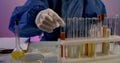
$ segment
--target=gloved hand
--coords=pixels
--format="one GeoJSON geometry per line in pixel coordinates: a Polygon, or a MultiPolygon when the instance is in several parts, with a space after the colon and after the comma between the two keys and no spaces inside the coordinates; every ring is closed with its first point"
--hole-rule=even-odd
{"type": "Polygon", "coordinates": [[[37,16],[35,20],[35,22],[38,28],[43,31],[48,32],[48,33],[53,32],[54,29],[60,26],[64,26],[65,24],[63,20],[59,17],[57,13],[56,13],[51,9],[46,9],[41,11],[40,11],[37,16]]]}

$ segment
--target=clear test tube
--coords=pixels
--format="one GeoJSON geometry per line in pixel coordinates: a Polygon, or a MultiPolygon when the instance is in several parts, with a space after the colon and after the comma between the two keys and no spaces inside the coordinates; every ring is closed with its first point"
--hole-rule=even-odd
{"type": "MultiPolygon", "coordinates": [[[[107,55],[108,55],[109,51],[108,52],[109,48],[109,43],[105,42],[102,42],[102,54],[107,55]]],[[[102,31],[103,38],[106,38],[107,37],[107,33],[108,29],[107,31],[108,27],[107,25],[103,25],[102,28],[103,33],[102,31]]]]}
{"type": "MultiPolygon", "coordinates": [[[[80,36],[82,40],[85,36],[84,32],[85,34],[84,29],[85,31],[85,18],[82,18],[80,22],[82,23],[81,26],[81,30],[80,28],[81,33],[80,36]]],[[[85,44],[80,44],[80,53],[81,57],[84,57],[85,55],[85,44]]]]}
{"type": "MultiPolygon", "coordinates": [[[[102,28],[103,33],[102,34],[105,39],[106,36],[107,28],[108,27],[104,25],[102,28]]],[[[106,42],[102,42],[102,54],[105,54],[106,48],[106,42]]]]}
{"type": "MultiPolygon", "coordinates": [[[[66,36],[65,35],[65,28],[66,26],[62,27],[61,26],[60,33],[60,40],[65,40],[66,36]]],[[[65,49],[65,45],[64,47],[61,43],[60,47],[61,51],[60,49],[60,55],[61,57],[65,57],[66,56],[65,49]]],[[[65,19],[64,20],[66,23],[65,19]]]]}
{"type": "MultiPolygon", "coordinates": [[[[90,56],[88,57],[93,57],[95,54],[95,43],[91,43],[91,49],[90,56]]],[[[93,38],[96,38],[97,37],[97,33],[98,29],[97,31],[97,25],[95,25],[93,29],[93,32],[95,32],[91,35],[94,35],[89,37],[93,38]]],[[[91,18],[90,22],[92,19],[93,24],[94,23],[96,19],[95,18],[91,18]]]]}
{"type": "MultiPolygon", "coordinates": [[[[89,51],[88,47],[89,49],[88,44],[90,43],[86,43],[85,46],[85,53],[87,57],[89,53],[89,51]]],[[[87,29],[87,18],[84,19],[85,25],[85,39],[87,36],[87,31],[86,33],[87,29]]]]}
{"type": "MultiPolygon", "coordinates": [[[[107,35],[109,37],[113,35],[112,30],[113,28],[112,28],[114,26],[112,25],[113,23],[112,23],[113,22],[113,19],[112,18],[107,17],[107,21],[108,21],[108,28],[110,29],[107,31],[107,35]],[[109,36],[108,35],[109,35],[109,36]]],[[[113,52],[114,48],[113,46],[116,44],[113,42],[110,41],[110,45],[109,45],[109,52],[111,53],[111,52],[113,52]]]]}
{"type": "MultiPolygon", "coordinates": [[[[80,45],[77,45],[76,48],[76,57],[79,58],[80,58],[80,45]]],[[[79,22],[80,24],[79,20],[80,22],[80,18],[78,18],[78,36],[80,39],[80,28],[79,30],[80,27],[79,22]]]]}
{"type": "MultiPolygon", "coordinates": [[[[80,24],[79,19],[77,16],[75,19],[75,38],[80,38],[79,35],[80,37],[79,33],[80,35],[80,28],[79,30],[80,27],[79,22],[80,24]]],[[[81,49],[79,48],[82,48],[81,45],[77,45],[75,46],[76,52],[75,51],[76,55],[75,53],[76,56],[74,57],[79,58],[80,58],[81,54],[80,56],[81,51],[80,53],[81,49]]]]}
{"type": "MultiPolygon", "coordinates": [[[[61,40],[65,40],[66,36],[66,32],[65,28],[66,30],[66,25],[65,26],[60,28],[60,38],[61,40]]],[[[63,19],[65,22],[66,23],[66,19],[65,18],[63,19]]]]}
{"type": "MultiPolygon", "coordinates": [[[[86,56],[89,57],[93,57],[95,53],[95,44],[93,43],[89,43],[85,45],[86,47],[86,56]]],[[[89,38],[95,38],[95,32],[96,34],[95,26],[93,24],[93,20],[94,22],[93,18],[89,18],[87,19],[89,24],[91,24],[91,29],[89,29],[89,38]],[[92,25],[90,22],[88,21],[92,21],[92,25]]]]}
{"type": "MultiPolygon", "coordinates": [[[[85,53],[87,57],[89,53],[89,48],[88,50],[89,47],[87,46],[91,44],[87,43],[85,45],[85,53]]],[[[87,29],[87,20],[89,19],[85,18],[84,20],[85,24],[85,38],[87,38],[87,31],[86,33],[87,29]]]]}
{"type": "MultiPolygon", "coordinates": [[[[103,37],[109,38],[110,37],[110,33],[109,22],[108,18],[106,18],[105,21],[105,25],[107,28],[108,29],[105,28],[106,29],[106,33],[104,29],[103,31],[103,37]],[[104,35],[105,34],[107,35],[104,35]]],[[[103,41],[102,45],[103,43],[102,47],[104,48],[103,53],[103,54],[108,55],[110,51],[110,42],[109,42],[104,43],[103,41]],[[104,52],[104,50],[105,50],[105,51],[104,52]]],[[[104,28],[104,26],[102,27],[104,28]]]]}
{"type": "MultiPolygon", "coordinates": [[[[85,45],[86,53],[87,58],[88,57],[92,57],[93,55],[93,43],[86,43],[85,45]]],[[[88,38],[88,34],[89,30],[88,25],[91,23],[88,21],[92,21],[92,26],[93,24],[93,19],[91,18],[86,18],[85,21],[85,34],[86,32],[85,37],[88,38]]],[[[94,28],[94,26],[92,29],[92,33],[93,31],[95,35],[94,28]]],[[[89,37],[90,39],[90,36],[89,37]]]]}
{"type": "MultiPolygon", "coordinates": [[[[68,32],[67,36],[70,40],[72,37],[72,32],[73,34],[72,29],[73,27],[72,18],[67,18],[67,30],[68,28],[67,32],[68,30],[67,34],[68,32]]],[[[67,58],[71,58],[72,50],[71,49],[71,45],[67,45],[66,48],[66,56],[67,58]]]]}
{"type": "MultiPolygon", "coordinates": [[[[97,22],[97,31],[96,29],[97,34],[96,34],[95,38],[102,38],[102,31],[103,33],[102,29],[103,21],[100,20],[102,20],[99,16],[98,18],[94,18],[97,22]]],[[[102,43],[96,43],[95,46],[96,50],[95,48],[95,56],[100,54],[102,50],[102,43]]]]}
{"type": "MultiPolygon", "coordinates": [[[[83,38],[83,34],[84,24],[84,18],[78,18],[78,29],[79,33],[78,31],[78,36],[81,40],[83,38]]],[[[76,55],[77,53],[77,58],[84,57],[85,52],[85,48],[84,44],[79,44],[78,46],[77,44],[76,55]]]]}
{"type": "MultiPolygon", "coordinates": [[[[69,22],[70,22],[70,30],[71,36],[70,36],[73,40],[78,37],[78,18],[76,17],[72,17],[74,18],[71,18],[69,22]]],[[[77,56],[77,55],[76,52],[77,54],[76,47],[77,49],[76,45],[68,45],[67,47],[68,57],[71,58],[76,58],[77,56]]]]}
{"type": "MultiPolygon", "coordinates": [[[[105,19],[107,19],[108,26],[107,33],[107,34],[108,39],[111,35],[111,28],[112,24],[111,26],[112,23],[110,18],[109,17],[105,19]]],[[[112,53],[111,52],[113,48],[113,43],[111,42],[109,42],[108,47],[107,51],[108,49],[108,53],[112,53]]]]}
{"type": "MultiPolygon", "coordinates": [[[[102,22],[101,33],[101,34],[103,38],[107,37],[107,33],[108,25],[105,24],[109,24],[107,22],[107,18],[105,18],[104,14],[102,14],[98,16],[98,21],[102,22]]],[[[103,42],[102,43],[102,54],[106,54],[104,55],[108,54],[108,49],[109,43],[103,42]]]]}
{"type": "MultiPolygon", "coordinates": [[[[120,20],[120,19],[119,15],[116,15],[113,21],[114,22],[113,26],[114,30],[113,28],[114,32],[113,30],[113,35],[117,35],[118,31],[117,27],[119,27],[118,24],[120,20]]],[[[114,46],[114,50],[113,50],[115,54],[120,54],[120,42],[115,42],[114,46]]]]}
{"type": "MultiPolygon", "coordinates": [[[[73,17],[72,20],[72,39],[74,40],[76,37],[76,23],[77,17],[73,17]]],[[[76,58],[76,45],[71,45],[71,58],[76,58]]]]}
{"type": "MultiPolygon", "coordinates": [[[[73,24],[72,23],[72,18],[66,18],[66,25],[65,29],[66,33],[66,37],[67,39],[71,39],[72,37],[72,32],[73,34],[72,29],[73,24]],[[72,26],[71,26],[71,25],[72,25],[72,26]]],[[[67,45],[63,47],[66,48],[64,50],[65,54],[64,54],[66,58],[71,58],[71,45],[67,45]]]]}

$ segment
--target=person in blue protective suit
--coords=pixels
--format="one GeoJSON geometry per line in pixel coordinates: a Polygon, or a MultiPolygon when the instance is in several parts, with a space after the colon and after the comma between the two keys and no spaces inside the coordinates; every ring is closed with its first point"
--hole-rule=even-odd
{"type": "Polygon", "coordinates": [[[44,35],[41,40],[50,41],[54,41],[58,40],[58,39],[60,36],[60,26],[64,26],[65,24],[62,18],[66,18],[70,17],[68,18],[77,17],[85,17],[83,18],[90,17],[96,17],[100,15],[101,14],[106,14],[106,10],[104,5],[101,0],[27,0],[27,2],[22,6],[20,6],[16,7],[12,15],[10,20],[9,29],[13,32],[15,32],[15,21],[18,20],[19,20],[20,33],[20,37],[29,37],[33,36],[40,35],[43,33],[44,33],[44,35]]]}

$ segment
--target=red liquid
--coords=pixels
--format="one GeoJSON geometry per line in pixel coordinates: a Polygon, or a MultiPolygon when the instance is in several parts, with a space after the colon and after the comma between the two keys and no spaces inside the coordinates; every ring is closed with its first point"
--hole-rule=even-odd
{"type": "MultiPolygon", "coordinates": [[[[65,40],[65,32],[61,32],[60,37],[61,40],[65,40]]],[[[63,55],[64,51],[62,50],[66,50],[65,49],[63,45],[60,45],[61,49],[61,57],[63,57],[63,55]]]]}
{"type": "Polygon", "coordinates": [[[85,53],[87,57],[88,55],[88,44],[85,44],[85,53]]]}
{"type": "Polygon", "coordinates": [[[60,37],[61,40],[65,40],[65,32],[61,32],[60,37]]]}

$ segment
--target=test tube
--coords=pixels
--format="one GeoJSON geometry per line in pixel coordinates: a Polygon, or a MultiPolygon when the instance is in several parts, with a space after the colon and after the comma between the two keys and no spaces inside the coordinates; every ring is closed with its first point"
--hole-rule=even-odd
{"type": "MultiPolygon", "coordinates": [[[[75,39],[76,37],[76,24],[77,26],[76,21],[77,17],[73,17],[71,21],[72,26],[71,24],[72,27],[72,39],[75,39]]],[[[70,54],[71,56],[71,58],[75,58],[76,56],[76,45],[71,45],[71,49],[70,47],[71,51],[70,53],[72,54],[70,54]]]]}
{"type": "MultiPolygon", "coordinates": [[[[82,36],[83,24],[83,20],[85,19],[81,18],[78,18],[77,22],[76,23],[78,28],[77,29],[78,32],[76,33],[78,33],[77,36],[77,37],[81,38],[82,36]]],[[[78,58],[83,57],[84,54],[83,49],[83,44],[79,44],[78,46],[77,44],[76,51],[76,57],[78,58]]]]}
{"type": "MultiPolygon", "coordinates": [[[[93,43],[88,43],[84,46],[86,46],[86,56],[89,57],[93,57],[95,53],[94,54],[95,50],[95,44],[93,43]]],[[[94,24],[93,25],[94,19],[92,18],[88,18],[89,25],[90,23],[91,25],[91,27],[89,31],[89,37],[91,38],[95,38],[96,34],[96,30],[94,24]],[[92,21],[92,25],[90,22],[90,21],[92,21]]]]}
{"type": "MultiPolygon", "coordinates": [[[[109,43],[105,42],[103,42],[102,45],[102,53],[106,55],[109,53],[109,43]]],[[[109,34],[110,32],[110,31],[106,25],[105,24],[102,28],[103,32],[102,36],[103,34],[103,38],[109,37],[108,36],[110,35],[107,36],[107,32],[109,34]]]]}
{"type": "MultiPolygon", "coordinates": [[[[90,52],[90,55],[87,56],[92,57],[95,55],[95,43],[91,43],[91,52],[90,52]]],[[[98,30],[97,30],[97,26],[96,25],[93,27],[93,32],[92,32],[92,35],[90,35],[91,38],[96,38],[97,37],[97,32],[98,30]],[[92,36],[93,35],[93,36],[92,36]]],[[[92,22],[94,23],[97,20],[95,18],[91,18],[92,22]]],[[[92,24],[93,25],[93,24],[92,24]]]]}
{"type": "MultiPolygon", "coordinates": [[[[60,38],[61,40],[65,40],[66,36],[65,38],[65,26],[63,27],[61,27],[60,32],[60,38]]],[[[62,57],[65,57],[66,56],[65,51],[65,46],[61,45],[60,44],[61,52],[60,56],[62,57]]]]}
{"type": "MultiPolygon", "coordinates": [[[[72,23],[72,18],[67,18],[66,22],[67,21],[66,25],[67,23],[67,38],[69,38],[70,39],[72,35],[72,25],[71,21],[72,23]]],[[[71,45],[66,45],[66,57],[69,58],[71,57],[71,45]]]]}
{"type": "MultiPolygon", "coordinates": [[[[85,53],[87,57],[89,53],[89,47],[87,46],[91,44],[87,43],[85,45],[85,53]]],[[[85,23],[85,39],[87,36],[87,31],[86,33],[87,29],[87,19],[86,17],[84,21],[85,23]]]]}
{"type": "MultiPolygon", "coordinates": [[[[90,48],[88,47],[88,43],[85,44],[85,54],[86,54],[86,56],[88,56],[88,48],[90,48]]],[[[86,26],[87,24],[86,24],[86,20],[87,18],[85,18],[84,22],[85,22],[85,31],[86,31],[87,29],[86,29],[87,26],[86,26]]],[[[86,34],[85,34],[85,38],[87,37],[86,34]]],[[[87,33],[85,32],[85,33],[87,33]]]]}
{"type": "MultiPolygon", "coordinates": [[[[113,21],[114,24],[113,25],[114,30],[113,28],[114,31],[112,31],[113,33],[113,35],[117,35],[117,29],[118,25],[117,27],[119,20],[120,22],[120,18],[119,15],[116,15],[114,19],[113,17],[114,20],[113,21]]],[[[114,50],[112,51],[116,51],[113,53],[118,54],[120,54],[120,42],[115,42],[114,47],[113,45],[114,49],[113,47],[114,50]]]]}
{"type": "MultiPolygon", "coordinates": [[[[78,17],[74,17],[69,19],[70,25],[69,29],[70,27],[70,35],[71,33],[70,38],[74,39],[77,38],[78,38],[78,25],[79,25],[78,21],[78,17]]],[[[77,53],[76,49],[77,49],[76,45],[69,45],[67,46],[68,56],[69,58],[73,58],[77,57],[77,53]]]]}
{"type": "MultiPolygon", "coordinates": [[[[79,18],[77,17],[74,18],[75,22],[75,38],[78,38],[79,36],[79,28],[78,30],[79,26],[79,18]]],[[[76,48],[75,54],[76,52],[76,56],[74,57],[79,58],[80,56],[80,45],[76,45],[75,50],[76,48]]]]}
{"type": "MultiPolygon", "coordinates": [[[[75,34],[75,37],[73,35],[73,38],[77,38],[79,37],[79,28],[78,30],[79,26],[79,18],[78,17],[74,17],[74,20],[73,18],[75,25],[74,23],[74,28],[75,32],[74,30],[75,34]]],[[[73,54],[74,52],[74,57],[76,58],[80,57],[80,52],[79,54],[80,46],[79,45],[75,45],[74,47],[73,45],[73,52],[74,50],[73,54]]]]}

